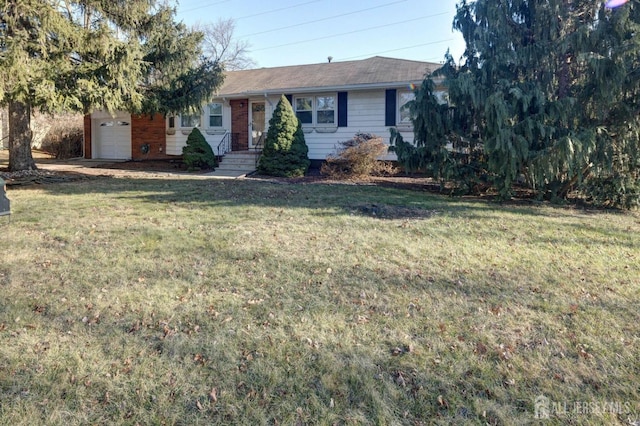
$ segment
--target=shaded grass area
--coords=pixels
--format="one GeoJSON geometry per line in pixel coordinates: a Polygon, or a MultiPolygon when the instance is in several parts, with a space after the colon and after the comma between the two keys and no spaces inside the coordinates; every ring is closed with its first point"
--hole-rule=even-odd
{"type": "Polygon", "coordinates": [[[599,212],[541,206],[505,206],[445,198],[396,189],[353,185],[289,185],[244,181],[106,179],[12,190],[12,223],[1,225],[0,281],[0,424],[535,424],[535,399],[546,396],[551,417],[544,424],[626,424],[640,419],[640,327],[638,319],[640,288],[640,216],[632,213],[599,212]]]}

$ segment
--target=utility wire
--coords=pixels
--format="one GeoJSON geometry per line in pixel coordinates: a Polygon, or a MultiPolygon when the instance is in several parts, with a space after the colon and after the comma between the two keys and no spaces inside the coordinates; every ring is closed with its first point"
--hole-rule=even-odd
{"type": "Polygon", "coordinates": [[[244,35],[245,36],[239,36],[239,38],[244,38],[248,37],[277,31],[285,29],[288,29],[305,25],[320,22],[343,17],[376,9],[400,3],[407,1],[408,0],[400,0],[392,2],[351,12],[340,14],[318,19],[295,24],[287,26],[244,35]]]}
{"type": "Polygon", "coordinates": [[[211,7],[220,4],[225,3],[230,1],[232,0],[222,0],[216,2],[203,5],[194,7],[188,9],[180,10],[180,13],[188,12],[196,10],[211,7]]]}
{"type": "Polygon", "coordinates": [[[274,49],[282,47],[306,43],[331,38],[372,30],[406,23],[448,14],[452,12],[443,12],[441,13],[433,14],[407,20],[371,27],[366,28],[343,33],[336,34],[310,39],[304,40],[283,44],[261,48],[252,50],[253,52],[274,49]]]}
{"type": "MultiPolygon", "coordinates": [[[[255,17],[291,9],[313,3],[319,2],[324,0],[311,0],[302,3],[296,4],[289,6],[270,10],[262,12],[249,15],[242,16],[237,18],[233,18],[234,21],[255,17]]],[[[205,8],[213,6],[231,1],[232,0],[223,0],[217,2],[199,6],[179,10],[179,13],[183,13],[205,8]]]]}
{"type": "Polygon", "coordinates": [[[342,61],[350,60],[364,57],[368,57],[375,56],[381,54],[398,51],[431,45],[442,43],[455,40],[452,38],[445,39],[426,43],[424,43],[411,46],[403,47],[372,53],[337,59],[337,60],[342,61]]]}
{"type": "Polygon", "coordinates": [[[309,4],[319,2],[324,0],[312,0],[302,3],[296,4],[289,6],[258,13],[250,15],[242,16],[243,17],[234,18],[234,20],[238,20],[250,18],[264,15],[290,9],[309,4]]]}

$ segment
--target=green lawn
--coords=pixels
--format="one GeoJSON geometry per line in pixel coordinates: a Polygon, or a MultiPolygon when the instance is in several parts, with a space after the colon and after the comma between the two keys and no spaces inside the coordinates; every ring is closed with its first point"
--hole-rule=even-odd
{"type": "Polygon", "coordinates": [[[0,424],[100,425],[105,424],[389,425],[452,424],[629,424],[640,419],[640,215],[537,205],[500,205],[367,185],[286,184],[241,180],[122,179],[111,178],[9,190],[14,215],[0,218],[0,424]],[[536,397],[540,407],[549,409],[549,420],[535,419],[536,397]]]}

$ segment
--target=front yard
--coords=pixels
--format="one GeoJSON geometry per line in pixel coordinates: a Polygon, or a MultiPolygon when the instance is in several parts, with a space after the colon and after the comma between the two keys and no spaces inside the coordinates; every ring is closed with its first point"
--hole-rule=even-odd
{"type": "Polygon", "coordinates": [[[528,424],[637,424],[640,420],[640,214],[536,205],[504,205],[435,196],[422,192],[367,185],[293,184],[240,180],[149,178],[104,178],[10,189],[13,218],[0,217],[0,424],[280,424],[528,424]]]}

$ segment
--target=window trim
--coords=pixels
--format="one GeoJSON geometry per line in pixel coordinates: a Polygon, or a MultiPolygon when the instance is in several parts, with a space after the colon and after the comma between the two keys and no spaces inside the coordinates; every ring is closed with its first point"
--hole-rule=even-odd
{"type": "Polygon", "coordinates": [[[321,127],[332,127],[337,126],[337,95],[316,95],[315,98],[315,112],[314,117],[316,121],[316,126],[321,127]],[[333,111],[333,118],[332,122],[318,123],[318,119],[320,111],[333,111]],[[333,98],[333,109],[319,109],[318,102],[319,98],[333,98]]]}
{"type": "Polygon", "coordinates": [[[298,96],[293,96],[293,105],[294,115],[300,120],[303,127],[309,127],[314,125],[314,115],[315,95],[302,95],[298,96]],[[298,116],[298,99],[311,99],[310,106],[309,110],[304,109],[299,112],[311,112],[311,122],[309,123],[302,122],[302,121],[298,116]]]}
{"type": "MultiPolygon", "coordinates": [[[[311,99],[311,116],[312,118],[310,123],[302,123],[302,127],[327,128],[338,128],[338,92],[327,92],[325,93],[318,93],[294,95],[293,98],[293,105],[294,113],[298,118],[297,101],[298,99],[309,98],[311,99]],[[318,123],[318,113],[321,111],[333,111],[333,123],[318,123]],[[318,109],[318,98],[333,98],[333,109],[331,110],[324,109],[322,110],[318,109]]],[[[300,110],[306,112],[309,110],[300,110]]]]}
{"type": "Polygon", "coordinates": [[[187,113],[183,113],[179,114],[180,118],[180,128],[185,129],[189,129],[198,128],[202,127],[202,112],[200,111],[199,113],[195,113],[191,114],[187,113]],[[198,118],[198,125],[194,126],[184,126],[183,123],[183,118],[186,117],[195,117],[197,116],[198,118]]]}
{"type": "Polygon", "coordinates": [[[415,100],[415,95],[414,91],[410,90],[397,90],[396,124],[398,126],[405,126],[413,127],[413,120],[412,122],[410,112],[408,121],[403,121],[402,118],[403,110],[406,104],[412,100],[415,100]],[[412,95],[412,98],[403,103],[401,102],[402,98],[402,95],[412,95]]]}
{"type": "Polygon", "coordinates": [[[224,127],[224,103],[220,101],[214,101],[207,104],[208,119],[207,124],[207,128],[216,129],[220,129],[224,127]],[[211,117],[220,117],[220,126],[211,126],[211,117]],[[220,105],[220,114],[213,114],[211,108],[214,104],[220,105]]]}

